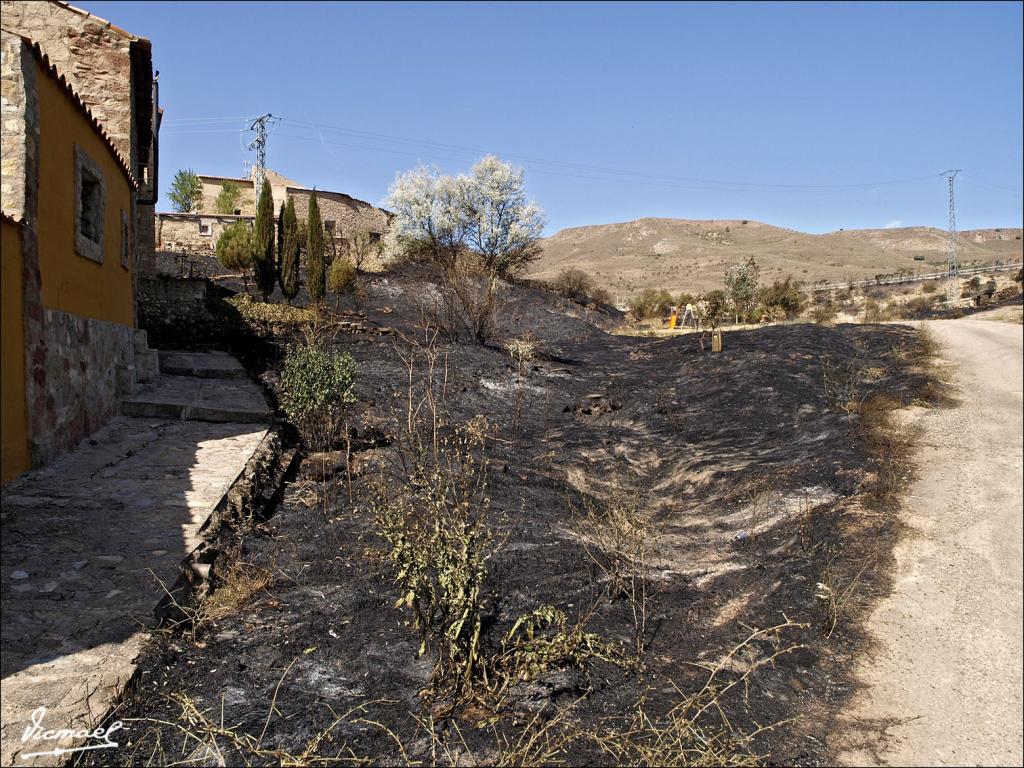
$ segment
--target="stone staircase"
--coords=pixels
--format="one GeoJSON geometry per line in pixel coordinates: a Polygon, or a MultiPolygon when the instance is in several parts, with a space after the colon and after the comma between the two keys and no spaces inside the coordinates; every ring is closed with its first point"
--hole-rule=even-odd
{"type": "MultiPolygon", "coordinates": [[[[249,378],[247,372],[235,358],[223,352],[210,352],[161,351],[151,353],[158,356],[157,373],[153,377],[151,369],[147,371],[148,380],[133,395],[122,400],[121,409],[125,416],[173,420],[245,423],[268,423],[272,417],[272,412],[259,386],[249,378]]],[[[151,365],[152,358],[146,357],[146,364],[151,365]]]]}

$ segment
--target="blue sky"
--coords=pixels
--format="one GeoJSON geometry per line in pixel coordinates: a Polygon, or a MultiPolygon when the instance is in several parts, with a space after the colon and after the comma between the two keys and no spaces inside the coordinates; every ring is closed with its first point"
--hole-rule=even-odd
{"type": "Polygon", "coordinates": [[[1022,69],[1022,5],[1018,3],[683,4],[186,3],[84,2],[78,5],[152,41],[166,119],[161,134],[161,187],[182,167],[219,175],[239,175],[247,158],[243,118],[268,112],[282,117],[270,135],[267,165],[301,182],[380,203],[396,173],[424,161],[454,172],[467,169],[482,152],[493,152],[524,166],[530,193],[547,212],[549,234],[563,227],[634,219],[644,216],[753,219],[810,232],[892,225],[947,226],[947,189],[941,170],[966,168],[956,187],[960,229],[1022,225],[1022,69]]]}

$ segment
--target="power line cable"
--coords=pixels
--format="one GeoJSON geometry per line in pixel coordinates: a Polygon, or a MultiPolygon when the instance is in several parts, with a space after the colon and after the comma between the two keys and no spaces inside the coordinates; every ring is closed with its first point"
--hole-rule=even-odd
{"type": "MultiPolygon", "coordinates": [[[[771,189],[801,189],[806,190],[857,189],[917,182],[934,178],[931,174],[907,178],[848,184],[815,185],[729,181],[670,175],[553,160],[505,153],[499,153],[504,157],[524,162],[617,175],[659,179],[674,182],[771,189]]],[[[401,143],[478,155],[489,153],[482,149],[383,134],[312,122],[284,119],[295,126],[341,133],[358,137],[401,143]]]]}

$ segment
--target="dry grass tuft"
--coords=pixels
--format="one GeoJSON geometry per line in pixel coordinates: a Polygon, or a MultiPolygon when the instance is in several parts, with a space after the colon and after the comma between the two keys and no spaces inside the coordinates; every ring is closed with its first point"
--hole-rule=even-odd
{"type": "Polygon", "coordinates": [[[273,582],[273,574],[269,570],[257,565],[236,560],[229,568],[212,594],[201,603],[198,610],[198,619],[201,624],[215,622],[239,611],[251,602],[254,597],[268,588],[273,582]]]}

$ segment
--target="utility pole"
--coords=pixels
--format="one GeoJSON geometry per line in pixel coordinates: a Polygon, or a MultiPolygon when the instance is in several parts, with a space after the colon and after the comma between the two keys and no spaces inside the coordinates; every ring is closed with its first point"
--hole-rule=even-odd
{"type": "Polygon", "coordinates": [[[248,130],[256,131],[256,137],[250,144],[248,148],[256,151],[255,179],[254,179],[257,198],[265,176],[267,125],[277,120],[272,114],[268,113],[254,119],[248,130]]]}
{"type": "Polygon", "coordinates": [[[962,169],[950,169],[939,175],[947,176],[949,196],[949,216],[947,258],[947,301],[951,304],[958,300],[959,288],[957,277],[958,273],[957,245],[954,189],[954,180],[958,173],[963,172],[962,169]]]}

